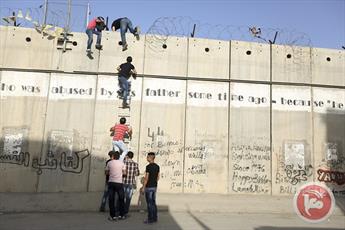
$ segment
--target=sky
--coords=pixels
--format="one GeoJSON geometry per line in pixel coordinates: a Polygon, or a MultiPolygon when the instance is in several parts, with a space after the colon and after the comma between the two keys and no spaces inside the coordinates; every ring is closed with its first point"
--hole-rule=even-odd
{"type": "MultiPolygon", "coordinates": [[[[84,26],[86,6],[88,2],[90,3],[91,17],[100,16],[109,17],[110,22],[120,17],[129,17],[134,25],[139,25],[145,34],[150,28],[157,28],[156,32],[187,35],[192,32],[194,22],[197,26],[195,37],[202,37],[241,40],[245,40],[249,34],[248,28],[254,26],[262,28],[270,33],[265,33],[266,38],[272,40],[274,35],[273,31],[278,31],[282,42],[293,43],[297,45],[309,45],[313,47],[340,49],[345,45],[345,0],[139,0],[72,0],[72,4],[85,6],[75,8],[80,17],[81,24],[74,27],[81,31],[84,26]],[[163,17],[159,23],[154,24],[155,20],[163,17]]],[[[45,0],[0,0],[0,9],[38,8],[45,0]]],[[[51,0],[53,8],[56,2],[67,2],[67,0],[51,0]]],[[[0,15],[3,16],[4,9],[0,15]]]]}

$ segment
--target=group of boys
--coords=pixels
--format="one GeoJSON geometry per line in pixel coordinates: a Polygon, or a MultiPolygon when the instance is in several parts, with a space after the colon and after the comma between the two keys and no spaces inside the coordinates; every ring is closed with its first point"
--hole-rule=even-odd
{"type": "MultiPolygon", "coordinates": [[[[91,53],[91,48],[93,41],[93,34],[97,34],[97,39],[95,47],[100,50],[102,49],[101,40],[102,36],[102,32],[104,29],[108,29],[105,23],[105,19],[103,17],[99,16],[99,17],[93,19],[89,22],[87,26],[86,33],[88,35],[87,50],[88,53],[91,53]]],[[[126,39],[125,33],[129,30],[136,38],[138,40],[140,39],[139,35],[140,31],[140,29],[138,26],[134,28],[133,27],[132,22],[126,17],[122,18],[121,18],[114,20],[111,26],[113,32],[119,29],[120,29],[121,38],[122,50],[124,51],[128,49],[128,45],[126,39]]]]}
{"type": "MultiPolygon", "coordinates": [[[[127,218],[134,189],[136,189],[136,176],[139,176],[139,169],[138,164],[133,159],[134,153],[130,151],[127,151],[127,147],[124,143],[124,138],[127,133],[131,139],[132,131],[126,124],[126,119],[122,117],[120,120],[120,124],[117,124],[110,129],[113,137],[113,150],[108,153],[110,158],[106,163],[105,171],[106,177],[106,188],[102,200],[100,211],[104,211],[107,195],[109,198],[109,206],[110,216],[108,219],[112,221],[122,220],[127,218]],[[115,197],[118,196],[117,203],[115,197]]],[[[159,178],[160,167],[154,162],[156,153],[150,152],[147,155],[147,160],[149,163],[146,167],[144,179],[142,187],[140,189],[140,193],[145,194],[145,200],[146,198],[148,216],[144,223],[150,224],[151,223],[157,222],[157,213],[156,198],[157,186],[159,178]]]]}

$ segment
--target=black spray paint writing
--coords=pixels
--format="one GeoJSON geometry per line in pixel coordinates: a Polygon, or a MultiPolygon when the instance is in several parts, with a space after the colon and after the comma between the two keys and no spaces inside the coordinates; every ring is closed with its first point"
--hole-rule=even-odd
{"type": "MultiPolygon", "coordinates": [[[[31,168],[36,169],[37,174],[40,175],[42,174],[43,170],[55,170],[60,169],[62,172],[78,174],[82,173],[84,166],[84,160],[90,156],[89,150],[85,149],[77,152],[73,152],[72,156],[68,156],[65,152],[62,152],[60,159],[56,158],[52,152],[48,152],[45,159],[39,158],[32,158],[31,168]]],[[[14,152],[13,154],[0,154],[0,163],[5,164],[11,164],[22,165],[25,167],[30,167],[30,153],[27,152],[18,154],[14,152]]]]}

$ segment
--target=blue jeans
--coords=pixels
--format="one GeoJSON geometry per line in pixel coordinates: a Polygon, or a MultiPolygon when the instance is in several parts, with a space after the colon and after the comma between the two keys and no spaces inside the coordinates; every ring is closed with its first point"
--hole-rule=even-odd
{"type": "Polygon", "coordinates": [[[125,215],[124,210],[124,192],[123,185],[122,183],[108,182],[109,198],[109,202],[110,216],[112,217],[116,217],[115,212],[115,194],[116,192],[118,196],[119,206],[119,214],[120,216],[124,216],[125,215]]]}
{"type": "Polygon", "coordinates": [[[125,214],[128,214],[130,206],[131,200],[133,193],[133,185],[131,184],[124,184],[125,201],[125,214]]]}
{"type": "Polygon", "coordinates": [[[101,202],[100,210],[103,211],[105,210],[106,202],[108,198],[109,194],[108,185],[108,183],[106,183],[105,188],[101,202]]]}
{"type": "Polygon", "coordinates": [[[112,140],[114,141],[112,141],[113,146],[113,150],[115,151],[119,151],[121,154],[119,160],[123,161],[128,152],[126,144],[121,140],[117,141],[112,140]]]}
{"type": "Polygon", "coordinates": [[[86,32],[87,36],[88,34],[87,49],[91,49],[91,48],[93,41],[93,34],[96,34],[97,36],[97,40],[96,45],[100,45],[101,43],[102,32],[97,31],[94,29],[87,29],[86,32]]]}
{"type": "Polygon", "coordinates": [[[133,28],[132,23],[129,19],[125,17],[126,18],[123,18],[120,22],[120,30],[122,43],[123,47],[126,43],[126,38],[125,34],[127,31],[128,30],[133,34],[135,34],[135,32],[133,28]]]}
{"type": "Polygon", "coordinates": [[[118,78],[120,87],[122,89],[123,93],[123,102],[124,104],[127,103],[127,98],[129,94],[129,83],[127,78],[123,76],[119,76],[118,78]]]}
{"type": "Polygon", "coordinates": [[[147,204],[148,218],[147,222],[156,222],[157,220],[157,214],[156,197],[156,193],[157,187],[148,187],[150,188],[145,188],[145,196],[147,204]]]}

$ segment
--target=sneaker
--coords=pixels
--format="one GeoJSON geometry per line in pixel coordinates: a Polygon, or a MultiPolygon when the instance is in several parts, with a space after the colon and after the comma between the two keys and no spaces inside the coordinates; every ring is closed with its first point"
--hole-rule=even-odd
{"type": "Polygon", "coordinates": [[[95,47],[96,49],[101,50],[102,50],[102,45],[96,44],[95,47]]]}
{"type": "Polygon", "coordinates": [[[138,34],[139,35],[141,31],[140,32],[140,27],[138,26],[137,25],[134,29],[136,34],[138,34]]]}
{"type": "Polygon", "coordinates": [[[153,222],[152,221],[144,220],[143,223],[146,224],[152,224],[153,222]]]}
{"type": "Polygon", "coordinates": [[[135,27],[134,31],[135,29],[135,31],[134,35],[139,42],[140,38],[140,35],[139,37],[140,31],[140,27],[136,26],[138,27],[135,27]]]}
{"type": "Polygon", "coordinates": [[[122,104],[123,108],[130,108],[130,105],[128,103],[124,103],[122,104]]]}
{"type": "Polygon", "coordinates": [[[111,221],[117,221],[118,220],[117,217],[108,217],[108,220],[111,221]]]}
{"type": "Polygon", "coordinates": [[[123,51],[127,50],[128,48],[128,44],[124,44],[122,50],[123,51]]]}
{"type": "Polygon", "coordinates": [[[125,220],[127,218],[124,214],[124,216],[119,216],[119,220],[125,220]]]}

